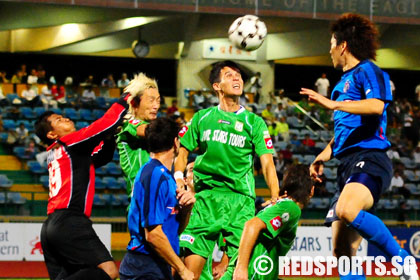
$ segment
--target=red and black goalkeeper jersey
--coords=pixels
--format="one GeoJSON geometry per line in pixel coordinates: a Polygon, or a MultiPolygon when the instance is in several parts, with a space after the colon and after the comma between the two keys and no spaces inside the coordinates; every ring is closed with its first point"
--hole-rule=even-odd
{"type": "Polygon", "coordinates": [[[104,116],[85,128],[62,137],[48,148],[48,159],[47,159],[49,175],[49,197],[47,214],[51,214],[58,209],[68,209],[77,212],[84,213],[88,218],[91,214],[92,205],[95,191],[95,169],[111,160],[115,149],[115,143],[114,139],[106,140],[107,136],[111,136],[121,121],[126,112],[126,107],[118,103],[114,103],[104,116]]]}

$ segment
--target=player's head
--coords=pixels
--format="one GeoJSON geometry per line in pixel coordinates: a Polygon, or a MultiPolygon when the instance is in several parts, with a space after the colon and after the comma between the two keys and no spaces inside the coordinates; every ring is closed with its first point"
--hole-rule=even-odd
{"type": "Polygon", "coordinates": [[[47,111],[41,114],[35,123],[35,133],[44,143],[49,145],[53,143],[55,140],[75,131],[77,131],[75,127],[74,122],[67,118],[65,118],[61,115],[56,114],[51,111],[47,111]]]}
{"type": "Polygon", "coordinates": [[[146,143],[147,141],[148,152],[153,153],[159,153],[168,151],[174,148],[175,155],[179,148],[179,142],[178,135],[180,128],[177,122],[172,119],[164,117],[166,118],[159,118],[152,120],[146,128],[145,133],[146,143]]]}
{"type": "Polygon", "coordinates": [[[138,75],[135,75],[134,79],[130,81],[129,85],[124,89],[124,92],[129,92],[130,96],[128,100],[129,108],[130,113],[137,118],[142,120],[149,121],[156,119],[157,115],[160,105],[160,96],[157,84],[155,80],[148,77],[143,73],[139,73],[138,75]]]}
{"type": "Polygon", "coordinates": [[[378,36],[378,31],[375,25],[367,18],[357,14],[347,13],[342,15],[341,15],[339,19],[332,23],[331,28],[331,47],[330,52],[333,62],[334,67],[339,68],[343,66],[342,63],[343,55],[347,52],[354,56],[357,59],[361,61],[367,59],[375,60],[376,56],[376,51],[379,47],[378,36]]]}
{"type": "Polygon", "coordinates": [[[213,88],[219,95],[220,98],[220,93],[225,95],[229,95],[240,96],[243,91],[243,82],[240,69],[238,65],[232,61],[226,60],[228,61],[222,61],[214,64],[210,73],[209,81],[213,88]]]}
{"type": "Polygon", "coordinates": [[[293,164],[289,166],[284,175],[282,185],[280,189],[280,196],[287,192],[288,197],[290,197],[297,202],[304,206],[308,203],[314,192],[314,187],[309,173],[309,169],[307,166],[300,164],[293,164]]]}

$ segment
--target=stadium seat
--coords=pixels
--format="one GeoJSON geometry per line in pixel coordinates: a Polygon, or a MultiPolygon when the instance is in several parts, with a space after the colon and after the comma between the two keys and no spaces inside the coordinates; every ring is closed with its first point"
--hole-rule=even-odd
{"type": "Polygon", "coordinates": [[[304,127],[304,123],[295,116],[291,116],[286,118],[286,122],[288,123],[291,128],[302,128],[304,127]]]}
{"type": "Polygon", "coordinates": [[[420,180],[420,178],[416,176],[414,172],[411,170],[409,170],[405,169],[404,171],[404,175],[406,178],[408,182],[419,182],[420,180]]]}
{"type": "Polygon", "coordinates": [[[17,128],[17,124],[14,120],[10,119],[4,119],[3,122],[3,128],[7,131],[15,130],[17,128]]]}
{"type": "Polygon", "coordinates": [[[292,159],[296,159],[299,163],[303,163],[304,161],[304,157],[301,155],[297,154],[293,154],[292,157],[292,159]]]}
{"type": "Polygon", "coordinates": [[[9,189],[13,184],[13,181],[9,179],[6,175],[2,174],[0,174],[0,187],[5,189],[9,189]]]}
{"type": "Polygon", "coordinates": [[[27,165],[30,171],[31,172],[38,175],[47,174],[48,172],[48,170],[44,167],[41,166],[38,161],[34,160],[32,160],[27,162],[27,165]]]}
{"type": "Polygon", "coordinates": [[[88,122],[84,121],[77,121],[75,124],[76,129],[79,130],[83,128],[88,126],[89,124],[88,122]]]}
{"type": "Polygon", "coordinates": [[[407,201],[407,205],[409,205],[411,209],[418,210],[420,210],[420,201],[417,199],[410,199],[408,200],[407,201]]]}
{"type": "Polygon", "coordinates": [[[402,157],[401,156],[400,161],[404,164],[405,168],[412,169],[416,167],[416,165],[414,161],[407,157],[402,157]]]}
{"type": "Polygon", "coordinates": [[[329,180],[335,180],[336,178],[336,173],[333,171],[334,170],[328,167],[325,167],[323,170],[325,177],[329,180]]]}
{"type": "Polygon", "coordinates": [[[383,208],[388,210],[392,210],[397,209],[398,205],[399,204],[397,199],[384,199],[384,206],[383,208]]]}
{"type": "Polygon", "coordinates": [[[315,159],[315,155],[304,155],[303,160],[303,164],[310,165],[315,159]]]}
{"type": "Polygon", "coordinates": [[[335,167],[339,166],[340,162],[338,159],[334,158],[330,160],[326,162],[325,161],[325,166],[331,167],[335,167]]]}
{"type": "Polygon", "coordinates": [[[49,176],[47,175],[43,175],[40,177],[40,181],[43,186],[44,187],[48,189],[49,187],[49,176]]]}
{"type": "Polygon", "coordinates": [[[21,107],[20,110],[20,112],[23,118],[28,119],[33,119],[37,117],[37,115],[35,113],[32,109],[33,108],[27,107],[21,107]]]}
{"type": "Polygon", "coordinates": [[[315,143],[315,147],[324,150],[327,145],[327,143],[318,141],[315,143]]]}
{"type": "Polygon", "coordinates": [[[98,175],[105,175],[106,173],[106,169],[102,166],[103,167],[99,167],[95,169],[95,174],[98,175]]]}
{"type": "Polygon", "coordinates": [[[6,143],[8,138],[8,133],[6,132],[0,132],[0,142],[2,143],[6,143]]]}
{"type": "Polygon", "coordinates": [[[91,121],[95,120],[95,117],[93,115],[91,110],[87,109],[80,109],[79,112],[81,119],[83,119],[83,120],[91,122],[91,121]]]}
{"type": "Polygon", "coordinates": [[[95,189],[97,190],[101,190],[105,189],[106,186],[105,185],[103,181],[100,177],[95,177],[95,189]]]}
{"type": "Polygon", "coordinates": [[[33,110],[34,114],[35,112],[36,117],[38,117],[46,111],[43,107],[35,107],[33,110]]]}
{"type": "Polygon", "coordinates": [[[6,202],[6,198],[4,193],[2,192],[0,192],[0,204],[5,204],[6,202]]]}
{"type": "Polygon", "coordinates": [[[101,96],[100,96],[96,98],[96,103],[98,107],[98,108],[105,109],[109,106],[108,105],[107,102],[105,98],[101,96]]]}
{"type": "Polygon", "coordinates": [[[18,192],[11,192],[7,193],[7,202],[10,203],[17,205],[21,205],[25,204],[26,200],[26,198],[22,197],[20,193],[18,192]]]}
{"type": "Polygon", "coordinates": [[[17,99],[22,101],[22,99],[15,93],[9,93],[11,94],[7,94],[6,96],[10,103],[12,104],[14,99],[17,99]]]}
{"type": "Polygon", "coordinates": [[[118,150],[117,149],[114,151],[113,158],[112,160],[118,162],[119,162],[120,156],[118,150]]]}
{"type": "Polygon", "coordinates": [[[118,183],[121,189],[125,190],[126,188],[126,182],[124,178],[123,177],[119,177],[117,180],[118,183]]]}
{"type": "Polygon", "coordinates": [[[100,109],[94,109],[92,113],[94,118],[94,119],[98,119],[102,117],[105,113],[105,111],[100,109]]]}
{"type": "Polygon", "coordinates": [[[122,203],[122,201],[114,195],[112,194],[111,193],[109,200],[110,205],[115,206],[120,206],[122,203]]]}
{"type": "Polygon", "coordinates": [[[329,193],[334,194],[336,194],[334,193],[338,190],[337,189],[336,183],[335,183],[328,181],[326,183],[326,189],[329,193]]]}
{"type": "Polygon", "coordinates": [[[13,149],[13,153],[20,159],[24,160],[33,159],[34,157],[34,155],[32,154],[30,155],[26,154],[26,148],[23,146],[15,146],[13,149]]]}
{"type": "Polygon", "coordinates": [[[50,108],[47,110],[54,112],[55,114],[62,115],[63,113],[61,109],[59,108],[50,108]]]}
{"type": "Polygon", "coordinates": [[[277,152],[278,151],[285,150],[288,144],[288,143],[283,141],[279,141],[275,143],[274,142],[274,146],[277,152]]]}
{"type": "Polygon", "coordinates": [[[128,198],[126,194],[116,194],[115,197],[117,199],[121,202],[121,205],[126,206],[128,206],[129,203],[128,198]]]}
{"type": "Polygon", "coordinates": [[[114,175],[121,175],[122,173],[121,167],[114,162],[109,162],[104,166],[106,169],[107,174],[114,175]]]}
{"type": "Polygon", "coordinates": [[[106,201],[103,199],[102,198],[99,194],[95,194],[94,197],[94,198],[93,202],[94,206],[104,206],[106,205],[106,201]]]}
{"type": "Polygon", "coordinates": [[[74,121],[80,120],[80,116],[78,112],[73,108],[66,108],[65,107],[64,112],[65,117],[66,117],[74,121]]]}
{"type": "Polygon", "coordinates": [[[102,180],[107,189],[120,189],[120,184],[118,183],[116,178],[114,177],[108,176],[104,176],[102,180]]]}

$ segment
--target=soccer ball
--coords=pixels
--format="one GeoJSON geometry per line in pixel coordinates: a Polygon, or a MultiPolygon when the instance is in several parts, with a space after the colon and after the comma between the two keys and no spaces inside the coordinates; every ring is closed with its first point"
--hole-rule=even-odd
{"type": "Polygon", "coordinates": [[[245,15],[245,16],[237,18],[231,25],[228,32],[229,36],[229,39],[237,48],[242,49],[249,51],[255,50],[260,47],[264,40],[267,34],[267,29],[265,23],[261,21],[257,16],[251,15],[245,15]]]}

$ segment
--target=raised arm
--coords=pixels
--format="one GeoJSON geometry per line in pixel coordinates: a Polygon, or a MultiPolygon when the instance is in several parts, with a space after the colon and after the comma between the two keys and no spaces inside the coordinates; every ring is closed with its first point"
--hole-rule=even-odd
{"type": "Polygon", "coordinates": [[[183,188],[185,185],[185,180],[184,182],[183,176],[188,160],[188,156],[189,152],[185,147],[181,146],[179,150],[178,156],[176,157],[174,165],[174,175],[178,188],[183,188]]]}

